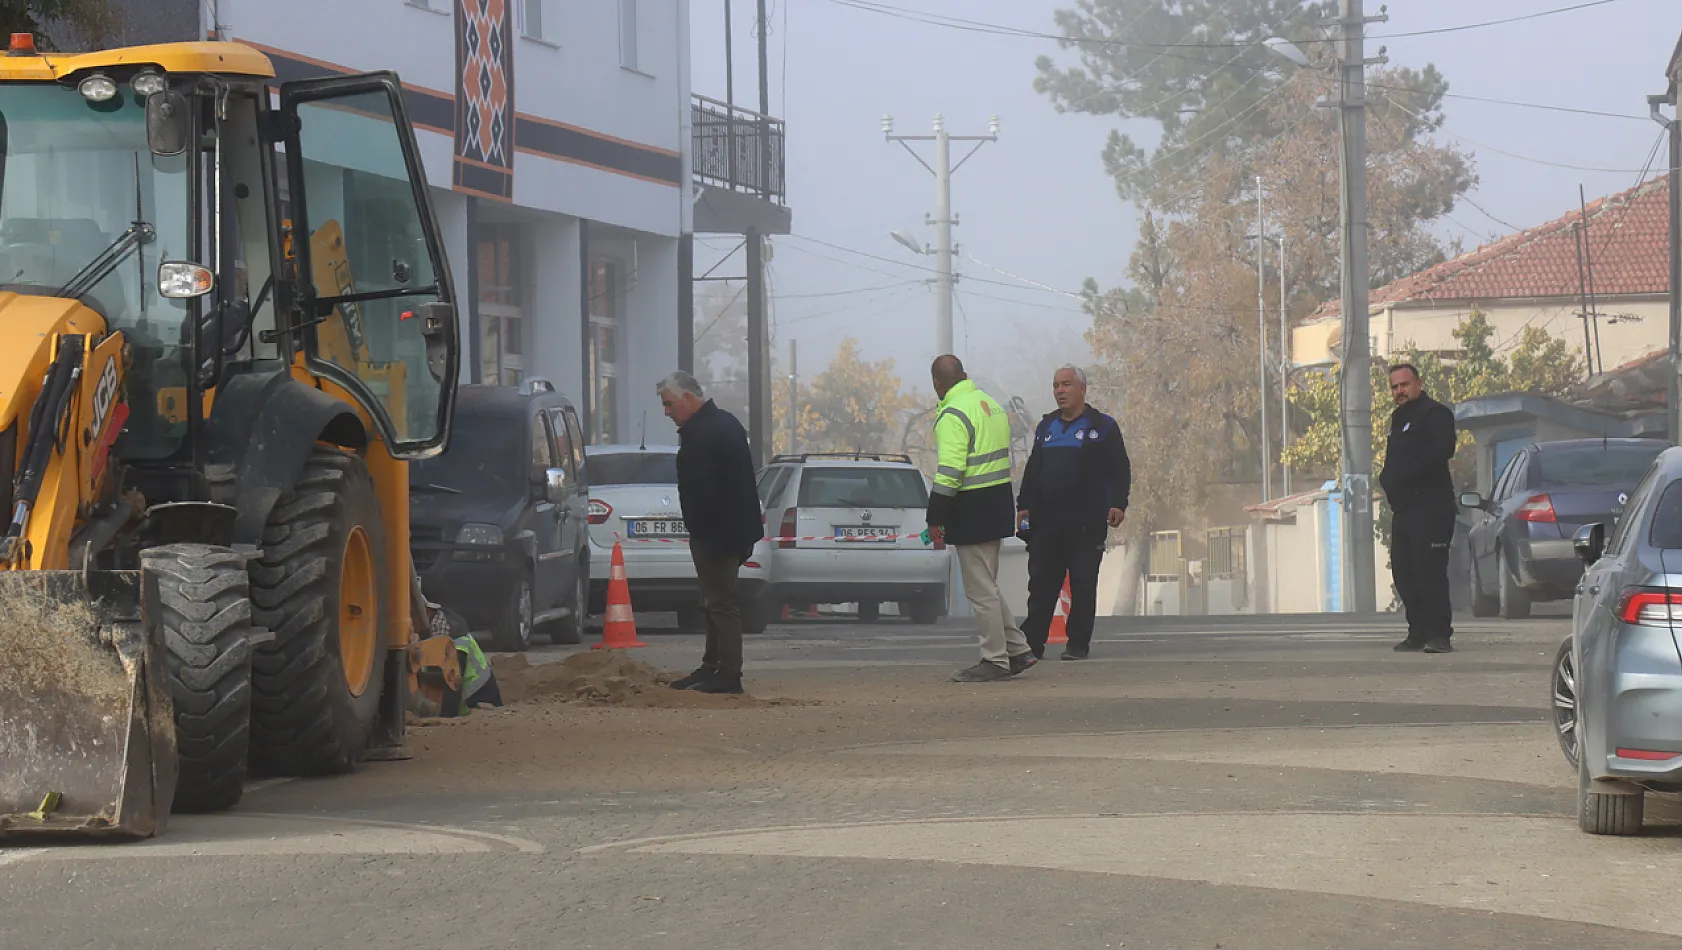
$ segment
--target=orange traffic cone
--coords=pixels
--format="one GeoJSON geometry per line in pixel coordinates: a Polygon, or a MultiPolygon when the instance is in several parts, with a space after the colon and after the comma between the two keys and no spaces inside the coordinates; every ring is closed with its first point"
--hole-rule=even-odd
{"type": "Polygon", "coordinates": [[[1066,631],[1067,616],[1071,606],[1071,597],[1069,583],[1066,576],[1050,626],[1047,644],[1060,644],[1069,642],[1066,631]]]}
{"type": "Polygon", "coordinates": [[[646,645],[638,640],[628,587],[627,576],[621,544],[616,540],[612,554],[602,641],[593,645],[593,649],[616,649],[642,647],[646,645]]]}

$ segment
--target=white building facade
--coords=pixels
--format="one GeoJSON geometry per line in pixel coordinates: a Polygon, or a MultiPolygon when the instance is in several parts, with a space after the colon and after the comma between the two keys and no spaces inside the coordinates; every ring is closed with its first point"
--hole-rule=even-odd
{"type": "Polygon", "coordinates": [[[687,358],[688,261],[693,205],[688,5],[684,0],[335,0],[130,0],[124,41],[131,44],[217,37],[254,46],[272,58],[279,81],[390,69],[401,76],[461,303],[462,381],[514,385],[533,375],[549,378],[578,405],[592,443],[638,439],[646,417],[649,441],[674,442],[676,433],[663,420],[653,385],[687,358]],[[198,34],[184,35],[196,12],[198,34]]]}

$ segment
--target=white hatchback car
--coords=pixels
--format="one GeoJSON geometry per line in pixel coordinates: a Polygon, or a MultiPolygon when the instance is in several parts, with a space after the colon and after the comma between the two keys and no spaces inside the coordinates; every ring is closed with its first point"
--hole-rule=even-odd
{"type": "Polygon", "coordinates": [[[951,556],[946,547],[926,545],[918,536],[924,529],[929,483],[907,456],[866,453],[836,454],[809,453],[777,457],[759,473],[759,494],[773,541],[765,553],[768,605],[857,603],[861,621],[875,622],[883,602],[893,602],[916,623],[931,624],[946,612],[951,556]]]}
{"type": "MultiPolygon", "coordinates": [[[[699,588],[678,496],[675,446],[598,445],[586,447],[586,475],[590,488],[588,514],[592,572],[590,600],[597,615],[604,613],[612,548],[616,540],[622,542],[632,606],[637,611],[676,611],[681,629],[698,631],[703,625],[699,608],[699,588]]],[[[743,568],[739,579],[744,633],[762,633],[769,622],[764,597],[766,582],[762,562],[765,546],[763,541],[743,568]]]]}

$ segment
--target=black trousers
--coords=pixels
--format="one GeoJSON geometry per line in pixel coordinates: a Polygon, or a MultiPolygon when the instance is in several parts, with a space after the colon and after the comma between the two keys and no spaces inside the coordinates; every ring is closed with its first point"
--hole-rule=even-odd
{"type": "Polygon", "coordinates": [[[720,554],[703,545],[691,543],[691,551],[700,587],[700,607],[705,618],[706,638],[702,666],[727,676],[741,676],[743,662],[743,633],[738,588],[738,582],[742,559],[728,554],[720,554]]]}
{"type": "Polygon", "coordinates": [[[1452,638],[1452,612],[1448,567],[1456,514],[1453,506],[1431,506],[1422,508],[1393,511],[1391,557],[1393,582],[1404,607],[1408,624],[1408,638],[1413,641],[1446,640],[1452,638]]]}
{"type": "Polygon", "coordinates": [[[1100,527],[1077,529],[1053,527],[1042,528],[1036,524],[1028,537],[1029,592],[1027,616],[1021,628],[1035,655],[1043,655],[1052,621],[1065,579],[1069,582],[1071,602],[1066,627],[1070,650],[1077,652],[1089,652],[1093,632],[1099,572],[1104,552],[1105,531],[1100,527]]]}

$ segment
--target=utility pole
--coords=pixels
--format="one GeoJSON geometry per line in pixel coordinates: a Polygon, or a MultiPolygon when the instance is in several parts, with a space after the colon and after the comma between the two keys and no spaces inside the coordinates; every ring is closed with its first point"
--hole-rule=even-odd
{"type": "Polygon", "coordinates": [[[1288,302],[1286,278],[1286,235],[1282,222],[1278,238],[1279,256],[1278,273],[1280,298],[1279,305],[1279,332],[1281,349],[1279,367],[1279,384],[1281,447],[1280,463],[1281,475],[1281,497],[1291,495],[1290,470],[1284,456],[1290,445],[1290,423],[1288,385],[1292,367],[1291,344],[1288,334],[1288,302]]]}
{"type": "Polygon", "coordinates": [[[952,136],[945,128],[943,116],[936,114],[931,135],[917,136],[893,135],[893,117],[884,115],[882,125],[885,139],[890,142],[898,142],[936,178],[935,212],[927,221],[935,226],[936,238],[933,250],[936,274],[936,355],[955,354],[953,339],[953,291],[956,281],[953,263],[952,227],[959,222],[951,210],[950,182],[952,174],[985,143],[998,141],[999,122],[996,115],[990,118],[989,135],[952,136]],[[934,164],[926,163],[909,144],[913,141],[934,141],[934,164]],[[975,146],[954,166],[950,161],[950,142],[976,142],[975,146]]]}
{"type": "Polygon", "coordinates": [[[1340,0],[1339,87],[1339,118],[1341,153],[1342,216],[1341,297],[1343,354],[1341,387],[1344,497],[1348,585],[1343,607],[1362,613],[1376,612],[1374,515],[1372,503],[1372,397],[1368,283],[1367,158],[1364,69],[1369,64],[1385,62],[1383,55],[1371,61],[1365,57],[1364,38],[1366,23],[1387,22],[1387,15],[1365,16],[1363,0],[1340,0]]]}
{"type": "Polygon", "coordinates": [[[1669,219],[1668,281],[1669,294],[1669,354],[1671,369],[1668,380],[1668,438],[1674,445],[1682,435],[1682,126],[1676,118],[1665,119],[1659,109],[1671,100],[1669,92],[1648,96],[1650,117],[1667,130],[1669,143],[1669,164],[1667,172],[1669,219]]]}
{"type": "MultiPolygon", "coordinates": [[[[745,235],[748,319],[749,419],[748,430],[751,444],[757,463],[764,464],[771,452],[773,426],[769,379],[770,353],[767,309],[767,285],[764,266],[768,251],[765,236],[755,229],[749,229],[745,235]]],[[[769,128],[767,116],[769,104],[766,1],[758,0],[757,7],[759,86],[758,181],[761,188],[769,192],[769,128]]],[[[729,119],[730,128],[734,128],[736,120],[733,112],[729,119]]]]}
{"type": "Polygon", "coordinates": [[[1260,422],[1260,460],[1262,495],[1262,503],[1272,500],[1270,451],[1268,427],[1267,347],[1266,332],[1264,255],[1266,244],[1263,210],[1263,179],[1258,175],[1255,180],[1257,190],[1256,255],[1258,334],[1258,371],[1260,422]]]}
{"type": "Polygon", "coordinates": [[[797,341],[790,339],[789,344],[789,379],[790,392],[788,426],[788,450],[791,455],[799,452],[798,435],[799,407],[799,381],[797,357],[797,341]]]}

